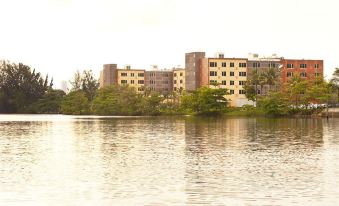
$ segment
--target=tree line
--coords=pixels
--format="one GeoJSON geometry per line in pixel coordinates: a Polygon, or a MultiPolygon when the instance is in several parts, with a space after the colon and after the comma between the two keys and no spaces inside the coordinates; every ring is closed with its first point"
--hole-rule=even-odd
{"type": "MultiPolygon", "coordinates": [[[[53,89],[53,79],[49,79],[48,75],[44,76],[28,66],[21,63],[17,64],[3,61],[0,66],[0,113],[45,113],[80,115],[146,115],[199,114],[224,114],[234,110],[229,108],[227,97],[229,93],[227,89],[219,88],[218,83],[213,83],[214,88],[202,87],[192,92],[172,93],[162,94],[145,88],[144,93],[139,93],[133,88],[126,85],[116,85],[100,88],[98,81],[94,76],[91,70],[77,71],[70,83],[72,88],[68,94],[61,90],[53,89]]],[[[295,75],[286,85],[280,85],[279,77],[273,69],[263,72],[253,71],[245,85],[246,97],[256,103],[256,107],[247,105],[240,109],[246,113],[258,113],[270,115],[285,115],[313,112],[312,104],[331,103],[337,103],[339,95],[339,68],[335,69],[332,80],[328,83],[321,78],[315,78],[313,82],[308,82],[295,75]]]]}

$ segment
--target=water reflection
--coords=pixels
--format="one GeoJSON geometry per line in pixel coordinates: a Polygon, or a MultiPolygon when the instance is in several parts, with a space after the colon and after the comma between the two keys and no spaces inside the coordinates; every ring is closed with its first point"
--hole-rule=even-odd
{"type": "Polygon", "coordinates": [[[324,205],[337,205],[339,198],[338,184],[339,176],[338,158],[339,154],[338,127],[339,119],[332,119],[328,122],[321,119],[283,119],[229,118],[155,117],[107,118],[51,116],[10,116],[9,121],[4,116],[0,116],[0,205],[138,205],[264,205],[291,204],[324,205]]]}

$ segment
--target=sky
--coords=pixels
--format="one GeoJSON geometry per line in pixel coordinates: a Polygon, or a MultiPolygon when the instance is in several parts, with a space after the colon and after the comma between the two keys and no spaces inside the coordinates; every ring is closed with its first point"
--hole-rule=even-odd
{"type": "Polygon", "coordinates": [[[170,68],[184,64],[185,53],[196,51],[205,51],[208,56],[213,56],[217,52],[224,52],[225,57],[247,57],[249,53],[257,53],[264,56],[268,56],[274,53],[286,58],[323,59],[325,67],[325,74],[327,78],[331,77],[335,67],[339,67],[339,0],[333,0],[28,0],[0,0],[0,58],[29,65],[42,73],[53,77],[55,88],[59,87],[62,80],[70,80],[76,70],[91,69],[98,78],[103,64],[116,63],[120,68],[127,64],[136,69],[147,69],[156,64],[161,68],[170,68]]]}

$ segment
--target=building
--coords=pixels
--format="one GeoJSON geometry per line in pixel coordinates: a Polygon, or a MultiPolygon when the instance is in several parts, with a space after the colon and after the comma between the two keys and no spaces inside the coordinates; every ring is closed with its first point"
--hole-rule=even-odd
{"type": "Polygon", "coordinates": [[[216,58],[203,58],[201,62],[202,68],[201,66],[200,86],[207,86],[211,88],[223,88],[228,89],[229,95],[225,96],[229,101],[229,105],[239,107],[245,104],[251,104],[253,103],[248,101],[245,95],[245,91],[243,87],[246,83],[247,79],[247,58],[224,58],[224,54],[219,54],[216,58]]]}
{"type": "Polygon", "coordinates": [[[130,66],[128,66],[124,68],[126,69],[119,69],[118,68],[116,78],[117,76],[117,84],[120,85],[129,85],[129,87],[132,87],[136,89],[136,91],[143,91],[144,89],[145,83],[144,78],[145,74],[145,70],[139,69],[130,69],[130,66]]]}
{"type": "Polygon", "coordinates": [[[278,91],[281,84],[280,78],[281,80],[281,72],[282,64],[281,62],[283,58],[279,57],[275,54],[271,56],[265,57],[261,57],[260,58],[258,54],[249,54],[248,60],[247,63],[247,77],[250,81],[253,77],[253,75],[257,75],[258,81],[258,85],[256,85],[257,89],[257,94],[261,95],[265,95],[266,94],[270,91],[278,91]],[[276,77],[279,81],[272,82],[268,84],[266,83],[262,83],[266,81],[263,79],[259,77],[262,76],[268,76],[270,75],[272,77],[276,77]]]}
{"type": "Polygon", "coordinates": [[[174,68],[173,71],[173,91],[181,93],[179,92],[181,92],[187,89],[186,88],[185,83],[186,85],[185,78],[185,69],[183,68],[174,68]]]}
{"type": "Polygon", "coordinates": [[[185,87],[187,91],[193,91],[200,87],[200,80],[201,62],[202,60],[205,56],[205,52],[192,52],[190,53],[186,53],[185,56],[185,87]]]}
{"type": "Polygon", "coordinates": [[[102,87],[112,85],[117,83],[117,64],[104,64],[103,66],[103,70],[100,72],[100,76],[99,81],[100,87],[102,87]]]}
{"type": "Polygon", "coordinates": [[[169,93],[173,91],[173,71],[171,70],[154,70],[150,71],[145,71],[145,88],[147,88],[153,91],[156,91],[160,93],[165,94],[169,93]]]}
{"type": "Polygon", "coordinates": [[[281,78],[282,85],[286,84],[292,77],[297,76],[301,77],[302,79],[306,79],[307,81],[311,81],[315,79],[317,77],[323,77],[323,69],[324,63],[323,65],[323,60],[308,60],[300,59],[302,60],[294,59],[282,59],[281,62],[282,65],[281,78]]]}

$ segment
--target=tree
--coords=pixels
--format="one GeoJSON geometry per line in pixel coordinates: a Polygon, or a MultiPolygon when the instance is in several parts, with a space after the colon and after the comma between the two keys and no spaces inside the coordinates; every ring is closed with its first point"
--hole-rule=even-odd
{"type": "Polygon", "coordinates": [[[93,100],[96,93],[99,87],[99,83],[97,79],[95,79],[93,75],[91,70],[84,70],[83,73],[81,80],[82,85],[82,89],[86,94],[87,97],[89,101],[91,101],[93,100]]]}
{"type": "Polygon", "coordinates": [[[133,115],[140,114],[140,110],[139,106],[141,102],[141,95],[137,94],[134,88],[126,86],[114,86],[112,85],[99,89],[98,93],[93,101],[92,108],[92,113],[100,115],[133,115]]]}
{"type": "Polygon", "coordinates": [[[336,98],[337,96],[336,102],[339,102],[339,68],[335,68],[335,70],[330,81],[331,86],[334,93],[336,93],[336,98]]]}
{"type": "Polygon", "coordinates": [[[276,93],[271,93],[270,95],[263,97],[260,101],[260,106],[266,114],[275,116],[286,115],[288,114],[289,110],[289,105],[287,99],[282,93],[278,92],[276,93]]]}
{"type": "Polygon", "coordinates": [[[44,95],[42,98],[32,104],[28,106],[27,111],[27,112],[31,113],[48,114],[56,114],[60,113],[61,105],[62,102],[65,95],[66,95],[64,91],[60,90],[49,89],[44,95]]]}
{"type": "Polygon", "coordinates": [[[68,94],[63,100],[61,104],[61,111],[63,114],[80,115],[85,114],[89,114],[90,112],[89,102],[84,92],[80,90],[76,91],[73,91],[68,94]]]}
{"type": "Polygon", "coordinates": [[[206,87],[202,87],[189,94],[184,95],[182,98],[182,105],[183,109],[200,114],[206,114],[219,113],[225,109],[227,105],[227,100],[225,97],[228,93],[226,89],[213,89],[206,87]]]}
{"type": "Polygon", "coordinates": [[[294,77],[290,79],[287,83],[286,88],[287,86],[287,93],[291,104],[294,104],[294,107],[297,108],[302,104],[304,105],[308,103],[309,97],[306,95],[305,95],[307,87],[308,87],[308,83],[307,81],[302,79],[298,76],[294,76],[294,77]]]}
{"type": "Polygon", "coordinates": [[[77,91],[82,89],[82,77],[80,72],[79,71],[78,69],[74,74],[73,78],[74,79],[70,81],[70,83],[72,86],[71,91],[70,89],[71,93],[73,91],[77,91]]]}
{"type": "Polygon", "coordinates": [[[45,78],[40,73],[33,70],[28,66],[21,63],[18,64],[6,62],[3,62],[0,66],[0,112],[7,113],[26,112],[28,106],[33,103],[42,98],[47,91],[52,88],[53,80],[49,81],[47,74],[45,78]]]}

